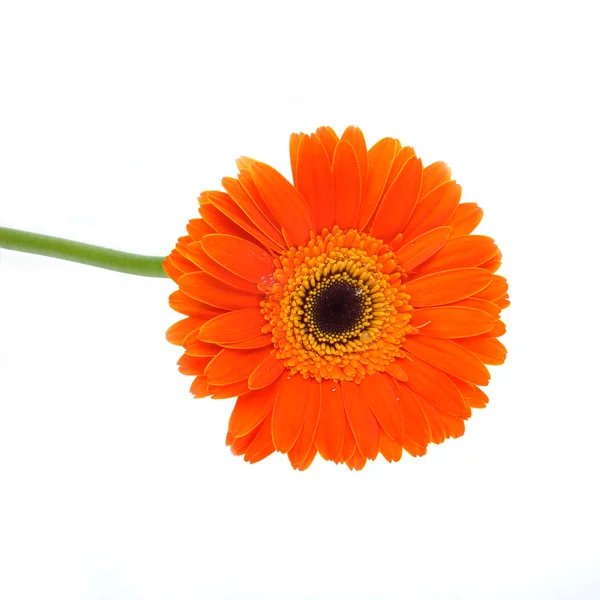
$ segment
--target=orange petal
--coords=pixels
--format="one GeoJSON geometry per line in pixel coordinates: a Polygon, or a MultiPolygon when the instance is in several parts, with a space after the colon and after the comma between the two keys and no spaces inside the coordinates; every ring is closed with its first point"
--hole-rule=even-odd
{"type": "Polygon", "coordinates": [[[259,291],[256,284],[240,277],[229,271],[212,259],[204,250],[201,242],[193,242],[188,248],[188,256],[198,267],[220,281],[236,289],[252,293],[256,293],[259,291]]]}
{"type": "Polygon", "coordinates": [[[198,336],[201,340],[218,344],[236,342],[247,340],[262,334],[262,328],[266,325],[266,321],[259,308],[251,308],[232,311],[218,316],[203,324],[199,331],[198,336]]]}
{"type": "Polygon", "coordinates": [[[264,201],[259,204],[248,194],[238,179],[226,177],[222,179],[222,185],[234,201],[246,215],[256,226],[260,230],[281,248],[285,246],[283,238],[280,232],[273,225],[269,220],[263,211],[265,206],[264,201]]]}
{"type": "Polygon", "coordinates": [[[194,331],[184,339],[182,346],[186,349],[186,353],[192,356],[202,357],[211,356],[216,356],[222,349],[221,347],[214,344],[207,343],[202,341],[197,338],[197,332],[194,331]]]}
{"type": "Polygon", "coordinates": [[[329,380],[325,380],[320,383],[321,389],[321,414],[315,437],[315,443],[319,452],[324,459],[335,461],[341,454],[344,438],[345,415],[341,384],[329,380]]]}
{"type": "Polygon", "coordinates": [[[363,387],[364,379],[360,385],[350,382],[344,381],[342,385],[345,411],[358,448],[363,456],[367,458],[373,459],[377,456],[379,449],[381,434],[381,428],[367,401],[367,395],[363,387]]]}
{"type": "Polygon", "coordinates": [[[299,145],[300,141],[304,134],[292,133],[290,137],[289,148],[291,168],[294,182],[295,184],[297,181],[297,172],[298,150],[299,145]]]}
{"type": "Polygon", "coordinates": [[[450,225],[449,220],[459,203],[462,190],[461,186],[452,180],[437,187],[419,201],[413,212],[411,217],[403,231],[404,239],[408,241],[422,234],[431,229],[444,225],[450,225]]]}
{"type": "Polygon", "coordinates": [[[411,158],[415,158],[416,156],[414,149],[408,146],[400,147],[395,156],[390,171],[387,182],[382,195],[385,196],[391,185],[393,183],[404,166],[411,158]]]}
{"type": "Polygon", "coordinates": [[[392,164],[397,151],[399,142],[392,138],[384,138],[375,144],[367,153],[368,161],[368,170],[366,191],[359,218],[359,230],[362,230],[370,220],[377,207],[389,176],[392,164]]]}
{"type": "Polygon", "coordinates": [[[183,294],[180,290],[177,290],[169,296],[169,305],[173,310],[186,315],[203,319],[206,321],[222,313],[223,311],[210,305],[204,304],[183,294]]]}
{"type": "Polygon", "coordinates": [[[273,442],[276,450],[285,453],[292,449],[300,434],[305,420],[309,391],[309,384],[300,374],[288,377],[282,377],[278,385],[278,391],[273,410],[272,426],[273,442]]]}
{"type": "Polygon", "coordinates": [[[231,219],[212,204],[204,204],[200,206],[199,211],[203,219],[218,233],[219,233],[241,237],[249,241],[253,241],[254,239],[250,234],[236,224],[231,219]]]}
{"type": "Polygon", "coordinates": [[[416,397],[404,382],[392,381],[392,384],[396,390],[398,403],[401,411],[404,428],[404,441],[405,449],[407,440],[408,440],[421,447],[426,447],[431,440],[431,434],[430,427],[424,412],[416,397]]]}
{"type": "Polygon", "coordinates": [[[397,360],[397,361],[389,364],[385,367],[385,371],[390,375],[396,379],[400,381],[407,381],[407,375],[405,371],[401,368],[401,362],[397,360]]]}
{"type": "Polygon", "coordinates": [[[291,236],[296,245],[305,245],[308,241],[310,232],[315,230],[314,220],[308,205],[305,200],[295,187],[290,183],[278,172],[267,164],[256,161],[250,167],[252,177],[265,201],[280,224],[291,236]]]}
{"type": "MultiPolygon", "coordinates": [[[[410,303],[416,307],[422,307],[449,304],[474,295],[489,285],[492,276],[487,270],[476,268],[464,268],[460,269],[453,269],[420,277],[413,279],[406,284],[406,293],[410,295],[410,303]]],[[[189,275],[181,278],[182,283],[185,279],[189,275]]]]}
{"type": "Polygon", "coordinates": [[[260,430],[260,427],[257,427],[245,436],[237,438],[232,437],[228,432],[227,437],[227,445],[229,445],[233,455],[236,456],[244,455],[250,445],[254,440],[260,430]]]}
{"type": "Polygon", "coordinates": [[[408,376],[406,384],[414,393],[428,401],[434,406],[440,410],[464,419],[470,417],[470,409],[456,386],[444,372],[412,356],[412,360],[404,359],[402,364],[408,376]]]}
{"type": "Polygon", "coordinates": [[[508,285],[507,280],[503,277],[496,274],[492,275],[490,284],[484,289],[475,294],[475,297],[483,300],[494,301],[500,298],[503,298],[508,290],[508,285]]]}
{"type": "Polygon", "coordinates": [[[211,233],[215,233],[215,231],[204,219],[196,218],[190,220],[187,225],[186,229],[188,233],[195,242],[201,240],[204,235],[211,233]]]}
{"type": "Polygon", "coordinates": [[[423,180],[421,190],[421,197],[425,196],[434,189],[445,182],[450,180],[451,176],[451,171],[447,164],[441,161],[438,161],[426,166],[423,172],[423,180]]]}
{"type": "Polygon", "coordinates": [[[506,326],[502,320],[498,320],[492,329],[485,333],[485,336],[495,338],[503,336],[506,332],[506,326]]]}
{"type": "Polygon", "coordinates": [[[352,470],[362,470],[366,463],[366,459],[361,453],[357,447],[355,451],[350,458],[346,461],[346,465],[352,470]]]}
{"type": "Polygon", "coordinates": [[[237,342],[221,343],[222,346],[227,348],[242,349],[250,349],[263,347],[268,345],[272,345],[272,336],[268,334],[260,334],[262,335],[251,338],[247,340],[237,342]]]}
{"type": "Polygon", "coordinates": [[[477,226],[483,217],[483,210],[475,203],[463,203],[458,205],[454,213],[450,218],[447,224],[453,228],[452,237],[462,236],[470,234],[477,226]]]}
{"type": "Polygon", "coordinates": [[[416,444],[409,440],[405,439],[402,444],[404,450],[406,450],[411,456],[416,457],[420,457],[425,455],[427,451],[427,446],[420,446],[416,444]]]}
{"type": "Polygon", "coordinates": [[[207,383],[207,379],[204,375],[200,375],[195,378],[190,387],[190,391],[195,398],[201,398],[205,397],[209,395],[207,383]]]}
{"type": "Polygon", "coordinates": [[[251,161],[239,172],[238,179],[244,190],[252,199],[254,203],[271,225],[276,232],[280,233],[281,227],[262,196],[255,183],[250,172],[249,167],[252,161],[251,161]]]}
{"type": "Polygon", "coordinates": [[[277,358],[277,355],[275,351],[271,351],[255,369],[249,377],[248,384],[250,388],[255,390],[260,389],[269,385],[277,379],[282,374],[285,369],[283,361],[277,358]]]}
{"type": "Polygon", "coordinates": [[[212,357],[199,357],[183,354],[178,361],[179,369],[180,373],[187,375],[204,375],[205,369],[208,364],[212,359],[212,357]]]}
{"type": "Polygon", "coordinates": [[[458,378],[451,375],[448,376],[456,386],[459,390],[464,399],[468,401],[473,395],[475,386],[470,383],[458,378]]]}
{"type": "Polygon", "coordinates": [[[333,159],[333,177],[335,201],[335,223],[343,230],[349,230],[357,226],[362,199],[360,171],[360,165],[351,144],[347,140],[343,140],[337,145],[333,159]]]}
{"type": "Polygon", "coordinates": [[[264,359],[271,351],[271,347],[264,347],[260,348],[248,350],[223,349],[219,354],[214,357],[207,367],[205,373],[210,384],[215,385],[223,385],[237,382],[243,379],[248,379],[251,374],[254,370],[264,359]]]}
{"type": "Polygon", "coordinates": [[[485,393],[478,387],[474,385],[474,392],[472,398],[469,399],[469,402],[472,408],[485,408],[489,401],[489,399],[485,393]]]}
{"type": "Polygon", "coordinates": [[[195,299],[210,305],[220,308],[231,310],[247,308],[259,307],[261,299],[263,295],[259,293],[255,294],[251,294],[235,289],[204,272],[197,272],[187,274],[181,277],[179,281],[179,285],[182,292],[195,299]]]}
{"type": "Polygon", "coordinates": [[[262,230],[255,225],[239,207],[228,194],[217,192],[209,192],[209,197],[213,205],[233,222],[234,222],[245,235],[228,231],[217,231],[220,233],[241,238],[253,243],[261,243],[266,247],[280,253],[281,248],[278,244],[265,235],[262,230]]]}
{"type": "Polygon", "coordinates": [[[315,458],[317,453],[317,447],[313,444],[309,451],[309,453],[303,462],[299,464],[292,463],[293,468],[300,471],[304,471],[311,465],[315,458]]]}
{"type": "Polygon", "coordinates": [[[486,236],[472,235],[464,236],[454,237],[448,241],[437,253],[419,267],[418,272],[420,275],[442,271],[453,268],[470,267],[475,267],[480,266],[496,254],[497,250],[494,240],[486,236]]]}
{"type": "Polygon", "coordinates": [[[380,452],[388,462],[397,462],[401,459],[402,455],[402,443],[391,439],[384,431],[381,437],[380,452]]]}
{"type": "Polygon", "coordinates": [[[403,245],[396,253],[396,257],[399,263],[407,272],[413,270],[441,249],[447,241],[452,230],[447,226],[442,226],[431,230],[415,238],[407,244],[403,245]]]}
{"type": "Polygon", "coordinates": [[[471,297],[452,304],[449,306],[461,306],[478,310],[486,312],[496,319],[498,319],[500,315],[500,309],[498,306],[491,302],[471,297]]]}
{"type": "Polygon", "coordinates": [[[504,363],[507,353],[506,349],[502,343],[497,339],[483,336],[479,336],[458,340],[458,343],[481,359],[485,364],[492,365],[500,365],[504,363]]]}
{"type": "Polygon", "coordinates": [[[478,385],[487,385],[490,378],[488,370],[480,359],[457,343],[452,341],[422,336],[410,336],[404,343],[404,348],[412,354],[431,365],[457,377],[478,385]]]}
{"type": "Polygon", "coordinates": [[[221,386],[208,385],[208,390],[213,399],[227,399],[240,396],[249,392],[249,391],[246,379],[241,381],[221,386]]]}
{"type": "Polygon", "coordinates": [[[296,442],[293,447],[288,453],[289,459],[292,465],[300,465],[305,462],[313,450],[316,454],[316,447],[314,444],[314,440],[320,416],[321,408],[321,390],[320,385],[312,378],[307,381],[309,388],[305,420],[301,431],[296,442]]]}
{"type": "Polygon", "coordinates": [[[272,411],[277,392],[276,386],[272,386],[256,391],[251,391],[238,398],[232,412],[229,421],[228,430],[234,437],[241,437],[246,435],[256,428],[272,411]]]}
{"type": "Polygon", "coordinates": [[[419,329],[419,334],[431,337],[448,338],[463,338],[482,334],[493,329],[496,320],[489,313],[470,308],[455,306],[443,306],[417,309],[412,313],[411,326],[419,329]]]}
{"type": "Polygon", "coordinates": [[[272,256],[261,248],[245,240],[231,236],[219,234],[211,234],[204,237],[201,243],[204,250],[211,258],[222,266],[236,275],[254,283],[262,283],[273,272],[275,268],[272,256]]]}
{"type": "Polygon", "coordinates": [[[371,234],[380,240],[389,241],[402,231],[414,210],[418,200],[422,176],[422,165],[421,160],[414,157],[407,161],[387,192],[380,204],[373,222],[371,234]]]}
{"type": "Polygon", "coordinates": [[[338,136],[332,128],[328,126],[322,126],[317,129],[315,133],[322,143],[326,151],[331,164],[332,163],[335,149],[337,144],[339,140],[338,136]]]}
{"type": "Polygon", "coordinates": [[[301,138],[298,150],[296,180],[296,187],[306,201],[314,217],[316,230],[320,232],[324,228],[331,230],[334,222],[334,189],[331,168],[331,164],[324,146],[316,135],[306,136],[301,138]]]}
{"type": "Polygon", "coordinates": [[[191,332],[196,331],[204,324],[205,319],[194,317],[188,317],[188,318],[178,321],[169,328],[166,333],[166,339],[171,343],[177,345],[182,345],[183,341],[191,332]]]}
{"type": "Polygon", "coordinates": [[[359,385],[362,393],[381,427],[388,436],[395,440],[402,440],[404,436],[404,428],[401,411],[397,401],[395,391],[388,382],[388,379],[379,373],[375,373],[372,375],[368,375],[359,385]]]}
{"type": "Polygon", "coordinates": [[[354,126],[349,126],[344,132],[341,139],[343,141],[347,141],[352,147],[358,162],[360,175],[360,187],[363,192],[366,192],[367,177],[368,171],[368,162],[366,142],[362,131],[358,128],[354,126]]]}
{"type": "Polygon", "coordinates": [[[259,431],[245,453],[244,460],[252,464],[260,461],[272,454],[275,450],[272,438],[271,429],[272,413],[267,416],[267,417],[261,426],[259,431]]]}
{"type": "Polygon", "coordinates": [[[162,263],[163,270],[164,270],[168,277],[172,279],[176,284],[184,272],[173,265],[172,257],[174,253],[173,251],[162,263]]]}
{"type": "Polygon", "coordinates": [[[440,412],[427,400],[415,394],[415,398],[419,403],[427,419],[431,433],[431,441],[437,444],[441,443],[449,437],[449,432],[444,422],[441,417],[440,412]]]}

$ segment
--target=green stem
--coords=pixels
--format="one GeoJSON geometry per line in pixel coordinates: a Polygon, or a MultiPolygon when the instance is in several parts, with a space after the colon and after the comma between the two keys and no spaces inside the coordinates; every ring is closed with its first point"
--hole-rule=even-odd
{"type": "Polygon", "coordinates": [[[167,277],[162,265],[164,257],[156,256],[147,256],[123,252],[65,239],[8,228],[0,227],[0,248],[52,257],[125,273],[150,277],[167,277]]]}

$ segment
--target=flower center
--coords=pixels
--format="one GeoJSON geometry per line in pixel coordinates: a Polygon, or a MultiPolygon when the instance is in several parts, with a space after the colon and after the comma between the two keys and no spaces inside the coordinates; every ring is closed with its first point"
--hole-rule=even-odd
{"type": "Polygon", "coordinates": [[[266,299],[263,303],[263,313],[269,324],[264,331],[270,331],[278,356],[292,373],[301,373],[306,377],[312,376],[319,381],[325,379],[361,381],[366,375],[385,370],[386,365],[404,355],[401,347],[410,328],[411,307],[403,283],[405,276],[392,251],[381,241],[353,230],[344,233],[336,226],[330,234],[326,229],[318,237],[313,234],[306,247],[291,248],[280,256],[273,283],[266,291],[266,299]]]}

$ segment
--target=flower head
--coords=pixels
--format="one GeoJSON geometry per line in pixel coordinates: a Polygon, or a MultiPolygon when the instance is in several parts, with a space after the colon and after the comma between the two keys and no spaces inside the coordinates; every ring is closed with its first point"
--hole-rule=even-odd
{"type": "Polygon", "coordinates": [[[501,263],[501,254],[491,238],[472,234],[484,214],[475,203],[460,203],[461,190],[442,161],[423,168],[413,149],[392,138],[384,138],[368,150],[361,129],[349,126],[340,139],[330,127],[322,127],[312,135],[292,134],[290,152],[294,185],[267,164],[247,158],[238,159],[239,176],[222,180],[224,191],[210,191],[200,194],[200,219],[193,218],[163,267],[180,288],[170,296],[170,307],[186,316],[168,330],[166,339],[185,348],[178,367],[182,373],[194,376],[190,391],[197,397],[238,398],[230,418],[227,442],[233,453],[255,463],[277,450],[287,454],[293,468],[305,470],[317,455],[359,470],[379,453],[389,461],[398,461],[404,451],[423,456],[429,443],[461,436],[472,408],[483,408],[489,400],[479,387],[487,385],[490,376],[486,365],[501,365],[507,353],[497,338],[506,331],[499,312],[508,305],[506,279],[495,274],[501,263]]]}

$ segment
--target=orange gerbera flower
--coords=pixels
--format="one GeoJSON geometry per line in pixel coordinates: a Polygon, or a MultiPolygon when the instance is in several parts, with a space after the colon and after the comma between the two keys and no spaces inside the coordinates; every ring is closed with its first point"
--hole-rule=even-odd
{"type": "Polygon", "coordinates": [[[221,180],[225,191],[207,191],[199,196],[201,218],[192,220],[163,267],[180,288],[170,296],[170,307],[187,316],[168,329],[167,340],[186,349],[178,364],[181,372],[195,377],[190,389],[194,396],[219,399],[237,396],[226,440],[233,453],[253,464],[277,450],[287,454],[293,467],[304,471],[317,455],[358,470],[380,453],[389,461],[398,461],[404,450],[417,457],[424,454],[429,443],[463,435],[472,408],[483,408],[489,400],[479,387],[487,385],[490,376],[486,365],[502,364],[507,352],[497,338],[506,331],[499,312],[508,305],[506,279],[496,274],[502,255],[491,238],[472,234],[484,214],[475,203],[460,203],[461,190],[442,161],[423,168],[413,149],[385,137],[368,150],[361,129],[349,126],[340,139],[330,127],[321,127],[312,135],[292,134],[290,144],[293,185],[269,165],[247,158],[238,159],[239,176],[221,180]]]}

